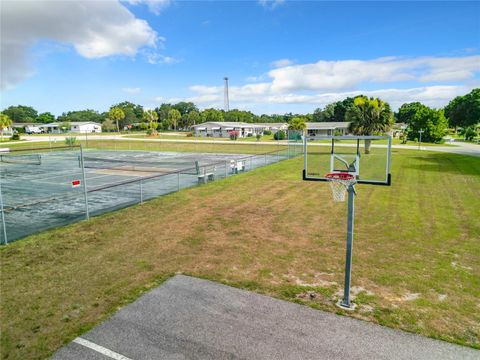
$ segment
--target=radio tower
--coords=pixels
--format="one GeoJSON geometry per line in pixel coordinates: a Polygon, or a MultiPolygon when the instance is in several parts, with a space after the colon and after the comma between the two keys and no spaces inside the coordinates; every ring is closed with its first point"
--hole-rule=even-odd
{"type": "Polygon", "coordinates": [[[228,85],[228,77],[224,77],[224,108],[225,112],[228,112],[229,110],[229,102],[228,85]]]}

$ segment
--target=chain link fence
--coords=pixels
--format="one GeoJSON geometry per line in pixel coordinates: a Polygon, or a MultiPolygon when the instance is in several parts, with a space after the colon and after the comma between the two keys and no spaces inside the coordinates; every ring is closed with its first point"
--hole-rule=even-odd
{"type": "MultiPolygon", "coordinates": [[[[301,155],[303,150],[300,137],[296,136],[289,141],[287,146],[280,146],[276,150],[253,154],[178,152],[83,149],[81,146],[57,147],[46,149],[34,149],[11,151],[0,155],[0,189],[1,221],[0,244],[4,244],[44,230],[72,223],[111,211],[137,204],[156,197],[178,191],[182,189],[237,175],[264,166],[301,155]]],[[[236,151],[242,151],[241,145],[236,151]]]]}

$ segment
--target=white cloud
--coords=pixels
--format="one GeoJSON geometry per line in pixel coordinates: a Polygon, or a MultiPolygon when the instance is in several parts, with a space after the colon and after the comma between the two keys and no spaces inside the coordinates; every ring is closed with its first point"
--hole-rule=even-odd
{"type": "Polygon", "coordinates": [[[159,15],[163,9],[167,7],[171,4],[171,0],[124,0],[128,3],[132,5],[137,5],[144,4],[148,7],[149,11],[156,15],[159,15]]]}
{"type": "Polygon", "coordinates": [[[34,1],[2,1],[1,24],[2,39],[0,48],[1,54],[1,89],[9,88],[32,75],[33,71],[27,61],[27,52],[29,48],[39,41],[47,39],[70,45],[82,56],[91,59],[117,55],[135,56],[140,48],[145,46],[155,48],[159,37],[146,21],[136,18],[127,8],[117,1],[65,1],[38,0],[34,1]]]}
{"type": "MultiPolygon", "coordinates": [[[[480,80],[474,79],[480,71],[480,55],[459,57],[429,57],[405,58],[387,57],[369,60],[320,61],[313,64],[289,65],[271,70],[268,74],[269,80],[264,75],[246,78],[249,83],[241,86],[230,85],[229,92],[231,107],[256,108],[260,106],[303,105],[318,107],[352,96],[363,94],[369,96],[380,97],[390,103],[394,110],[404,103],[418,101],[432,107],[443,107],[455,96],[466,94],[474,88],[480,86],[480,80]],[[257,82],[261,77],[263,82],[257,82]],[[391,86],[385,87],[386,82],[391,86]]],[[[223,86],[208,86],[199,84],[188,87],[195,94],[184,100],[193,102],[203,107],[223,107],[223,86]]]]}
{"type": "Polygon", "coordinates": [[[281,59],[279,60],[273,61],[271,64],[273,67],[278,68],[289,66],[293,64],[293,61],[289,59],[281,59]]]}
{"type": "Polygon", "coordinates": [[[265,9],[272,10],[281,5],[285,3],[285,0],[258,0],[258,4],[265,8],[265,9]]]}
{"type": "MultiPolygon", "coordinates": [[[[229,92],[230,100],[233,106],[238,107],[242,107],[251,106],[255,104],[264,104],[312,105],[315,107],[322,107],[330,103],[352,97],[362,94],[368,96],[379,97],[389,102],[393,109],[400,107],[403,103],[419,101],[429,106],[439,108],[445,106],[450,100],[459,95],[466,94],[474,88],[480,86],[480,82],[472,82],[471,84],[463,85],[441,85],[407,88],[389,88],[374,90],[360,90],[340,92],[330,92],[310,94],[302,94],[290,93],[284,94],[271,92],[267,83],[253,85],[261,85],[253,88],[251,84],[239,87],[230,87],[229,92]]],[[[211,87],[197,86],[189,88],[192,90],[200,90],[196,95],[182,100],[191,101],[201,106],[210,107],[210,106],[221,107],[223,103],[223,87],[211,87]]]]}
{"type": "Polygon", "coordinates": [[[173,57],[167,56],[151,50],[148,50],[143,52],[149,64],[172,64],[180,62],[181,61],[173,57]]]}
{"type": "Polygon", "coordinates": [[[137,87],[132,88],[130,87],[124,87],[126,88],[122,88],[122,92],[123,91],[129,94],[137,94],[141,92],[141,88],[137,87]]]}
{"type": "Polygon", "coordinates": [[[404,58],[388,57],[369,60],[363,60],[319,61],[313,64],[294,65],[271,70],[268,75],[272,78],[272,92],[283,93],[304,90],[323,90],[328,91],[353,89],[363,83],[384,83],[404,81],[434,82],[443,81],[458,81],[473,78],[474,74],[480,71],[480,56],[475,56],[434,58],[436,57],[404,58]]]}

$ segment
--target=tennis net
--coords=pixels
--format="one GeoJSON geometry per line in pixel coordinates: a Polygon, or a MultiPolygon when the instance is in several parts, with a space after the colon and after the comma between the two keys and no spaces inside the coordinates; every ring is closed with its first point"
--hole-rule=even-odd
{"type": "Polygon", "coordinates": [[[41,165],[41,155],[39,154],[35,154],[13,155],[9,155],[4,154],[0,155],[0,162],[7,163],[15,164],[36,165],[41,165]]]}
{"type": "MultiPolygon", "coordinates": [[[[173,159],[170,161],[140,160],[136,159],[116,159],[92,157],[84,157],[83,159],[85,168],[110,170],[115,171],[149,172],[154,173],[162,173],[179,172],[187,174],[198,174],[198,163],[192,160],[188,161],[180,161],[173,159]]],[[[81,167],[80,158],[79,156],[79,166],[81,167]]]]}

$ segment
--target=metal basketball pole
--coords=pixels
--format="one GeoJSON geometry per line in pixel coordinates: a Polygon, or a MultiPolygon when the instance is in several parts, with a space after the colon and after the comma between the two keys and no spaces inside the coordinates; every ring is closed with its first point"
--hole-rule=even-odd
{"type": "Polygon", "coordinates": [[[353,184],[349,185],[347,190],[348,194],[348,209],[347,232],[346,254],[345,267],[344,296],[342,300],[339,305],[344,308],[353,309],[354,305],[350,301],[350,288],[351,278],[352,256],[353,241],[354,227],[354,209],[355,193],[355,189],[353,184]]]}

